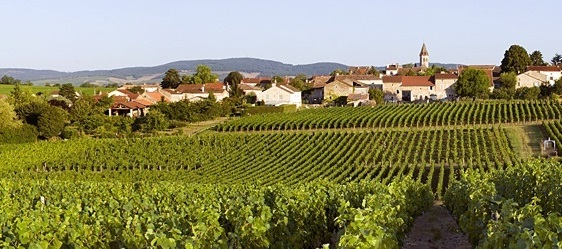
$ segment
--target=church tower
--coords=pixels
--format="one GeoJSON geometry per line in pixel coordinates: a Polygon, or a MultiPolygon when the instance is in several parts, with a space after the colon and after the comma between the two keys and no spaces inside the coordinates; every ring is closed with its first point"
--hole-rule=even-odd
{"type": "Polygon", "coordinates": [[[419,55],[420,59],[420,65],[424,68],[429,68],[429,54],[426,47],[425,43],[423,43],[421,51],[419,55]]]}

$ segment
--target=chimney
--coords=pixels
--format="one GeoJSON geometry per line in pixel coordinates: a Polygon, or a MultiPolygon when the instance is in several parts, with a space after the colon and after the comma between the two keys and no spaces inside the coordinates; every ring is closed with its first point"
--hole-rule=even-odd
{"type": "Polygon", "coordinates": [[[204,94],[205,90],[205,84],[202,84],[201,90],[204,94]]]}

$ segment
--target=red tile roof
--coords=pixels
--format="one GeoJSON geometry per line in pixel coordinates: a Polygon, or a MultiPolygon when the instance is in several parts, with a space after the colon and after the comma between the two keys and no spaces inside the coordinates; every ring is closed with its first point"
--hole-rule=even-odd
{"type": "Polygon", "coordinates": [[[403,76],[402,79],[402,86],[434,86],[434,84],[431,79],[433,77],[429,76],[403,76]]]}
{"type": "Polygon", "coordinates": [[[162,98],[164,98],[164,102],[169,102],[171,101],[162,94],[163,93],[157,92],[146,92],[142,95],[145,95],[149,97],[155,101],[158,102],[162,101],[162,98]]]}
{"type": "Polygon", "coordinates": [[[341,81],[346,80],[346,79],[355,81],[358,80],[374,80],[378,79],[378,77],[374,75],[337,75],[331,80],[337,80],[341,81]]]}
{"type": "Polygon", "coordinates": [[[458,75],[450,73],[437,73],[434,75],[435,79],[457,79],[458,77],[458,75]]]}
{"type": "Polygon", "coordinates": [[[223,92],[225,88],[223,83],[208,83],[204,84],[183,84],[179,85],[176,89],[177,92],[184,93],[218,93],[223,92]]]}
{"type": "Polygon", "coordinates": [[[118,91],[126,95],[127,95],[128,98],[132,100],[137,98],[140,95],[138,94],[137,94],[125,89],[117,89],[117,91],[118,91]]]}
{"type": "Polygon", "coordinates": [[[239,83],[239,88],[242,90],[248,91],[249,90],[261,90],[261,88],[250,84],[241,83],[240,85],[239,83]]]}
{"type": "Polygon", "coordinates": [[[382,77],[383,83],[401,83],[402,81],[402,76],[384,76],[382,77]]]}
{"type": "Polygon", "coordinates": [[[352,94],[349,94],[347,98],[348,101],[366,100],[369,100],[369,94],[363,93],[356,93],[352,94]]]}
{"type": "Polygon", "coordinates": [[[313,87],[311,88],[323,88],[326,84],[328,82],[332,79],[332,76],[314,76],[312,77],[313,87]]]}
{"type": "Polygon", "coordinates": [[[556,72],[561,71],[561,68],[558,66],[528,66],[527,69],[527,71],[543,71],[556,72]]]}
{"type": "Polygon", "coordinates": [[[264,83],[266,84],[271,82],[271,78],[265,77],[259,77],[257,78],[243,78],[242,81],[243,83],[252,84],[259,84],[264,83]]]}

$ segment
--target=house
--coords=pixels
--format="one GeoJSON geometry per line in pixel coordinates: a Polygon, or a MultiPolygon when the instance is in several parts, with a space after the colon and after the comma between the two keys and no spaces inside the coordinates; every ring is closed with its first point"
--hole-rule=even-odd
{"type": "Polygon", "coordinates": [[[410,102],[410,101],[429,100],[435,93],[434,84],[431,76],[402,76],[402,80],[400,88],[402,93],[402,100],[410,102]]]}
{"type": "Polygon", "coordinates": [[[210,93],[213,93],[217,101],[220,101],[225,98],[229,96],[226,86],[222,83],[207,83],[203,84],[183,84],[179,85],[176,89],[177,92],[184,94],[184,99],[192,100],[197,101],[195,100],[200,100],[208,97],[210,93]]]}
{"type": "Polygon", "coordinates": [[[402,99],[401,82],[402,84],[402,76],[383,76],[382,78],[383,86],[384,100],[390,102],[394,102],[401,101],[402,99]]]}
{"type": "Polygon", "coordinates": [[[136,85],[132,84],[128,85],[122,85],[124,86],[117,88],[119,89],[128,90],[134,87],[139,87],[145,91],[143,92],[156,92],[160,89],[160,85],[158,84],[149,84],[143,83],[145,84],[136,85]]]}
{"type": "Polygon", "coordinates": [[[352,104],[354,108],[355,107],[366,104],[370,102],[368,93],[353,93],[347,96],[347,103],[350,104],[352,104]]]}
{"type": "Polygon", "coordinates": [[[435,94],[435,98],[438,100],[454,100],[456,95],[455,94],[454,84],[456,83],[458,79],[458,75],[451,73],[436,73],[434,76],[435,94]]]}
{"type": "Polygon", "coordinates": [[[402,67],[398,64],[390,64],[392,65],[387,65],[385,69],[385,75],[388,76],[398,75],[398,70],[402,67]]]}
{"type": "Polygon", "coordinates": [[[128,91],[130,90],[122,89],[117,89],[113,91],[112,91],[107,94],[108,97],[122,97],[126,98],[127,101],[130,101],[135,99],[140,95],[135,93],[128,91]]]}
{"type": "Polygon", "coordinates": [[[243,91],[245,95],[252,95],[252,94],[257,96],[258,94],[262,92],[262,88],[252,84],[242,83],[241,83],[237,86],[243,91]]]}
{"type": "Polygon", "coordinates": [[[542,85],[549,84],[549,78],[546,74],[540,73],[536,71],[527,71],[527,72],[517,75],[517,82],[515,87],[516,89],[524,87],[538,87],[542,85]]]}
{"type": "Polygon", "coordinates": [[[313,76],[310,81],[312,84],[311,94],[309,96],[308,103],[315,104],[321,104],[324,98],[324,88],[329,81],[331,80],[332,76],[313,76]]]}
{"type": "Polygon", "coordinates": [[[302,103],[301,95],[301,91],[291,86],[287,85],[280,84],[276,84],[270,88],[258,94],[257,98],[264,101],[266,105],[274,105],[276,106],[286,104],[294,104],[300,107],[302,103]]]}
{"type": "Polygon", "coordinates": [[[555,81],[559,80],[562,76],[562,72],[560,67],[558,66],[530,66],[528,67],[527,68],[527,72],[531,71],[543,74],[547,76],[547,81],[550,85],[554,85],[555,81]]]}
{"type": "Polygon", "coordinates": [[[145,92],[138,97],[137,96],[137,100],[144,100],[150,102],[151,104],[155,104],[159,102],[170,102],[170,101],[164,94],[159,91],[155,91],[157,92],[145,92]]]}
{"type": "Polygon", "coordinates": [[[137,100],[129,101],[125,101],[117,100],[119,101],[114,101],[113,105],[109,108],[108,112],[109,116],[121,116],[138,117],[146,115],[148,112],[148,106],[142,103],[142,101],[135,101],[137,100]]]}
{"type": "Polygon", "coordinates": [[[352,66],[348,68],[348,74],[351,75],[367,75],[371,67],[369,66],[352,66]]]}
{"type": "Polygon", "coordinates": [[[272,84],[271,78],[267,77],[260,77],[256,78],[243,78],[241,82],[240,83],[246,84],[250,84],[259,87],[264,88],[268,85],[272,84]]]}
{"type": "Polygon", "coordinates": [[[345,80],[335,80],[325,85],[324,90],[324,94],[323,99],[326,100],[332,100],[337,98],[341,96],[348,96],[348,95],[353,93],[354,91],[353,82],[352,82],[345,80]]]}
{"type": "Polygon", "coordinates": [[[175,90],[176,89],[162,89],[160,92],[163,96],[171,102],[178,102],[183,100],[186,99],[184,94],[175,90]]]}

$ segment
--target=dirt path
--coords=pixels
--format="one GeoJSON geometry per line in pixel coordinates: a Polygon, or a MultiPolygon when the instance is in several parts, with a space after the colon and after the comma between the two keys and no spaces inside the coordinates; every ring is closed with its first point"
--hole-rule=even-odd
{"type": "Polygon", "coordinates": [[[539,156],[541,155],[541,150],[540,143],[542,140],[547,138],[547,135],[543,133],[542,124],[534,124],[532,125],[518,125],[506,127],[507,135],[511,145],[513,146],[514,152],[519,154],[521,158],[527,158],[539,156]]]}
{"type": "Polygon", "coordinates": [[[468,240],[468,236],[464,235],[456,222],[446,208],[442,206],[442,202],[435,202],[433,206],[426,212],[415,220],[414,224],[411,230],[403,241],[403,248],[412,249],[426,249],[450,248],[471,249],[472,247],[468,240]]]}

